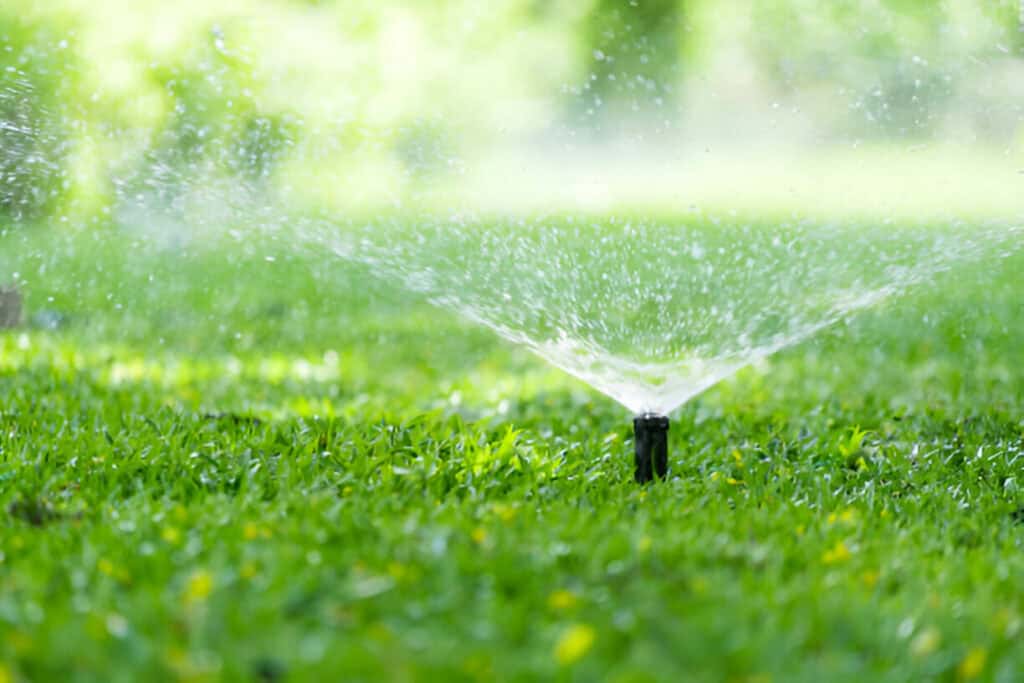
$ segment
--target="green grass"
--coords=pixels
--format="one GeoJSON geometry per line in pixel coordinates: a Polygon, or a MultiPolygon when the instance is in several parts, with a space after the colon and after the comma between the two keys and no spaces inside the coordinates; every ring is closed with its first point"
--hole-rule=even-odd
{"type": "Polygon", "coordinates": [[[438,680],[797,681],[1017,680],[1023,667],[1024,399],[1022,256],[954,271],[916,292],[749,369],[684,407],[671,429],[671,479],[641,490],[631,480],[629,416],[615,405],[496,338],[341,264],[284,253],[269,262],[260,248],[157,250],[105,232],[70,238],[40,229],[0,236],[0,275],[17,270],[27,297],[29,325],[0,333],[0,681],[277,680],[438,680]],[[42,311],[64,314],[58,329],[44,329],[42,311]]]}

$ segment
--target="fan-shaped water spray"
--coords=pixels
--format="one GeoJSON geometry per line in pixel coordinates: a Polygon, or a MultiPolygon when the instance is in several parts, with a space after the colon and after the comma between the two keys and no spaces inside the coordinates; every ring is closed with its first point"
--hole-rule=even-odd
{"type": "Polygon", "coordinates": [[[685,402],[745,366],[803,340],[822,329],[966,262],[1008,254],[1020,243],[1021,229],[1003,223],[974,227],[957,221],[896,227],[885,223],[788,221],[760,225],[738,220],[657,221],[625,218],[599,221],[583,218],[512,220],[465,219],[377,222],[361,225],[322,225],[302,232],[302,239],[329,246],[340,257],[370,265],[372,271],[428,296],[432,302],[488,327],[604,393],[637,415],[638,480],[650,479],[650,453],[661,453],[665,429],[649,429],[685,402]]]}
{"type": "Polygon", "coordinates": [[[1008,225],[970,226],[958,222],[897,227],[857,222],[843,224],[793,221],[757,225],[740,220],[556,219],[525,220],[490,219],[376,222],[363,226],[321,226],[302,237],[329,246],[338,256],[370,264],[373,271],[427,295],[433,302],[487,326],[598,389],[636,413],[667,414],[692,397],[746,365],[778,351],[851,314],[962,263],[1014,249],[1020,230],[1008,225]]]}

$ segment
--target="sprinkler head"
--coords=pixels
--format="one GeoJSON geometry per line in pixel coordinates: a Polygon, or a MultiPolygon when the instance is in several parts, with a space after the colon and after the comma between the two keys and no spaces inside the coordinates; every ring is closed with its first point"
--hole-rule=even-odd
{"type": "Polygon", "coordinates": [[[662,478],[667,476],[668,457],[667,438],[669,427],[669,417],[652,413],[645,413],[634,418],[635,465],[636,463],[635,477],[636,483],[647,483],[653,480],[655,476],[662,478]]]}

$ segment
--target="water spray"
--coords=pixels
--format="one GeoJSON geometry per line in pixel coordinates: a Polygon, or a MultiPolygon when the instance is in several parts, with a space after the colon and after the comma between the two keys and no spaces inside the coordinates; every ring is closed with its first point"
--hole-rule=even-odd
{"type": "Polygon", "coordinates": [[[654,477],[663,478],[667,477],[668,461],[668,452],[667,439],[669,427],[669,417],[654,413],[644,413],[634,418],[635,466],[635,481],[642,484],[652,481],[654,477]]]}

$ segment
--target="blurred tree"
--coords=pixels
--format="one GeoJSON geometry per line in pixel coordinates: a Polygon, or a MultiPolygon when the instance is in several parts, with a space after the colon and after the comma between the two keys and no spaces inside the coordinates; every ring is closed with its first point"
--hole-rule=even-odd
{"type": "Polygon", "coordinates": [[[633,112],[640,113],[662,106],[674,98],[680,59],[684,10],[682,0],[596,0],[585,20],[583,39],[588,82],[582,93],[585,107],[611,115],[633,112]]]}
{"type": "Polygon", "coordinates": [[[256,82],[251,64],[242,51],[227,48],[223,29],[215,26],[196,49],[185,51],[180,62],[155,66],[149,72],[151,80],[165,95],[168,103],[167,114],[135,171],[137,176],[122,185],[123,194],[136,200],[155,201],[169,207],[191,186],[204,183],[212,177],[231,178],[261,187],[269,180],[276,166],[295,143],[298,125],[291,113],[266,111],[259,106],[258,97],[261,85],[256,82]]]}
{"type": "Polygon", "coordinates": [[[963,65],[944,62],[946,14],[941,0],[883,0],[875,5],[853,0],[823,4],[804,0],[755,0],[750,44],[756,62],[781,96],[827,88],[846,99],[846,106],[837,107],[831,98],[822,100],[819,119],[833,118],[836,133],[858,137],[927,137],[935,132],[945,103],[952,98],[955,80],[963,65]]]}
{"type": "Polygon", "coordinates": [[[1018,57],[1024,57],[1024,3],[1020,0],[994,0],[984,5],[986,11],[1001,29],[1006,47],[1018,57]]]}
{"type": "Polygon", "coordinates": [[[69,33],[57,25],[47,26],[0,9],[0,216],[17,221],[36,220],[43,217],[56,206],[69,189],[68,164],[72,146],[71,129],[73,118],[64,103],[69,100],[75,77],[74,63],[67,37],[69,33]]]}

